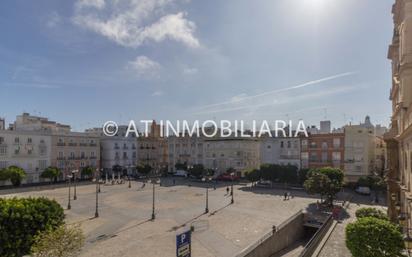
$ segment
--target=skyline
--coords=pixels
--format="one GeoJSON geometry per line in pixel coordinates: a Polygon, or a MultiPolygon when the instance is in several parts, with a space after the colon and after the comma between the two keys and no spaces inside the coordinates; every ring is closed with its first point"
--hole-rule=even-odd
{"type": "Polygon", "coordinates": [[[252,5],[246,1],[195,1],[182,0],[118,1],[88,0],[61,3],[45,0],[35,4],[22,1],[4,2],[0,4],[0,26],[7,36],[0,43],[0,90],[5,100],[1,101],[0,108],[8,123],[24,111],[70,125],[77,131],[100,126],[109,119],[124,123],[131,119],[145,119],[194,120],[219,119],[268,120],[289,118],[295,120],[303,118],[306,125],[318,125],[320,120],[331,120],[334,128],[350,122],[357,124],[370,114],[373,124],[389,125],[390,110],[389,89],[391,82],[390,63],[386,58],[387,48],[393,32],[390,10],[393,1],[373,1],[337,0],[332,3],[326,0],[260,1],[252,5]],[[244,19],[253,12],[253,19],[244,19]]]}

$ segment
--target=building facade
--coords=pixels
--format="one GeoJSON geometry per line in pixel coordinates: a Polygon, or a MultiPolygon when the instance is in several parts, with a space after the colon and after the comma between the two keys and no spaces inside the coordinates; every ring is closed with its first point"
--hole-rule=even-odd
{"type": "Polygon", "coordinates": [[[323,134],[309,134],[309,137],[301,138],[301,167],[305,169],[309,168],[309,169],[313,168],[330,167],[344,169],[344,151],[345,137],[344,133],[327,133],[323,134]]]}
{"type": "Polygon", "coordinates": [[[179,136],[171,136],[167,138],[168,148],[168,172],[173,174],[176,170],[175,165],[178,163],[184,164],[185,162],[188,166],[192,166],[196,164],[200,164],[205,165],[204,160],[204,137],[192,136],[185,135],[179,136]]]}
{"type": "MultiPolygon", "coordinates": [[[[25,170],[26,176],[22,183],[35,183],[43,181],[40,177],[41,173],[49,166],[51,165],[51,154],[52,150],[51,143],[51,136],[49,133],[33,131],[24,131],[4,130],[0,130],[0,169],[6,168],[10,166],[17,166],[25,170]]],[[[0,183],[4,184],[9,182],[0,181],[0,183]]]]}
{"type": "Polygon", "coordinates": [[[296,166],[299,170],[301,166],[300,150],[301,144],[299,137],[262,137],[260,147],[260,160],[261,164],[268,164],[291,165],[296,166]]]}
{"type": "Polygon", "coordinates": [[[345,134],[345,149],[344,158],[345,156],[344,168],[345,182],[357,182],[359,178],[365,176],[374,175],[375,168],[376,154],[376,142],[374,134],[374,127],[367,127],[360,125],[353,125],[349,126],[345,126],[344,130],[345,134]]]}
{"type": "Polygon", "coordinates": [[[392,8],[394,27],[393,39],[388,52],[388,57],[391,61],[392,65],[392,86],[390,92],[390,99],[392,102],[392,113],[390,130],[383,136],[387,145],[388,165],[388,170],[386,175],[388,186],[388,213],[391,220],[395,221],[402,216],[406,217],[407,221],[404,227],[406,231],[412,228],[412,182],[411,178],[412,168],[412,67],[412,1],[408,0],[397,0],[392,8]]]}
{"type": "Polygon", "coordinates": [[[206,168],[215,170],[215,174],[219,175],[225,173],[230,168],[234,168],[239,176],[244,176],[245,172],[251,169],[256,169],[260,167],[260,140],[256,138],[227,137],[229,138],[206,138],[204,141],[205,165],[206,168]]]}

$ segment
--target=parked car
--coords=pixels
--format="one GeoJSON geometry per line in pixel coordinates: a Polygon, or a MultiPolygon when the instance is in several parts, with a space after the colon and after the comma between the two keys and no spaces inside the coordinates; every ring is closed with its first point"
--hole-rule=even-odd
{"type": "Polygon", "coordinates": [[[216,179],[216,180],[227,181],[236,181],[240,179],[240,177],[233,174],[223,174],[219,175],[216,179]]]}
{"type": "Polygon", "coordinates": [[[371,193],[371,191],[369,187],[360,187],[356,188],[355,192],[359,193],[357,194],[366,195],[370,195],[371,193]]]}
{"type": "Polygon", "coordinates": [[[187,171],[183,170],[177,170],[174,174],[174,176],[182,177],[186,177],[188,176],[187,171]]]}

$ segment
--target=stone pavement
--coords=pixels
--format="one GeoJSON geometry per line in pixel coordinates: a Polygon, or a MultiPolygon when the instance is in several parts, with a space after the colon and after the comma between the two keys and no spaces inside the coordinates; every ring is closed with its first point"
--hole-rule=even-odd
{"type": "MultiPolygon", "coordinates": [[[[152,206],[152,184],[147,184],[143,189],[142,182],[132,182],[132,188],[128,189],[127,184],[108,186],[101,186],[101,192],[99,196],[99,218],[94,218],[95,206],[95,185],[78,186],[77,191],[78,200],[71,201],[72,209],[65,211],[68,223],[79,223],[86,235],[86,244],[81,253],[81,257],[101,256],[114,257],[131,257],[141,256],[162,257],[175,256],[175,234],[188,229],[192,224],[195,228],[192,243],[193,256],[210,257],[214,256],[225,257],[232,257],[271,230],[273,225],[278,225],[298,211],[317,200],[302,192],[292,191],[294,198],[287,201],[283,200],[283,191],[274,189],[251,189],[244,185],[235,185],[234,204],[230,205],[230,196],[226,195],[226,185],[221,185],[215,190],[209,189],[209,214],[204,214],[205,206],[205,184],[198,184],[181,180],[174,187],[170,179],[163,179],[162,186],[156,185],[156,221],[150,221],[152,206]]],[[[68,192],[67,188],[56,188],[48,190],[13,194],[19,196],[45,196],[56,199],[66,209],[68,192]]]]}
{"type": "Polygon", "coordinates": [[[359,196],[355,196],[350,203],[346,210],[347,212],[347,217],[340,223],[338,223],[330,235],[322,249],[317,257],[352,257],[351,253],[347,248],[345,242],[345,229],[348,224],[355,221],[356,219],[355,213],[357,209],[365,207],[374,207],[382,210],[386,213],[386,208],[380,205],[366,204],[369,200],[369,197],[359,196]]]}

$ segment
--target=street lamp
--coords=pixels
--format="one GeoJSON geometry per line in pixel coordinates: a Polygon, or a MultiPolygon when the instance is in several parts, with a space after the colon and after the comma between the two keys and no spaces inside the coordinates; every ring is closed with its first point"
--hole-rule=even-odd
{"type": "Polygon", "coordinates": [[[206,188],[206,202],[205,213],[206,215],[209,211],[208,206],[208,185],[206,188]]]}
{"type": "Polygon", "coordinates": [[[71,208],[71,181],[72,175],[67,175],[68,179],[69,179],[68,184],[69,188],[68,193],[68,204],[67,209],[70,210],[71,208]]]}
{"type": "Polygon", "coordinates": [[[78,175],[76,175],[78,172],[78,170],[73,170],[72,173],[73,178],[74,182],[74,193],[73,200],[77,200],[77,195],[76,184],[77,186],[76,177],[78,175]]]}
{"type": "Polygon", "coordinates": [[[95,182],[96,180],[96,205],[95,214],[95,218],[99,217],[98,208],[98,195],[100,188],[99,181],[100,177],[99,172],[100,174],[100,170],[98,169],[96,169],[95,182]]]}
{"type": "Polygon", "coordinates": [[[152,206],[152,213],[151,220],[154,221],[155,219],[155,183],[154,179],[152,179],[153,191],[152,206]]]}
{"type": "Polygon", "coordinates": [[[233,187],[233,183],[232,181],[231,190],[231,204],[234,204],[234,194],[233,187]]]}

